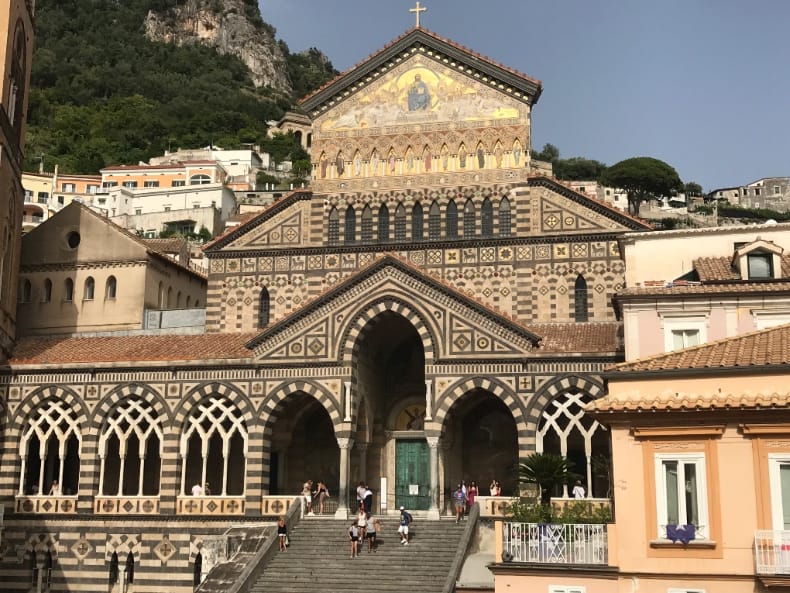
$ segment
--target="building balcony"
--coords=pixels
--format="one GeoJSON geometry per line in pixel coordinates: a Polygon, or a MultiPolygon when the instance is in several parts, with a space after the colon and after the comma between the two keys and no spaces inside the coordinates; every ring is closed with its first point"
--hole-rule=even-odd
{"type": "Polygon", "coordinates": [[[608,566],[608,541],[607,524],[569,524],[504,522],[502,528],[502,562],[560,565],[608,566]]]}
{"type": "Polygon", "coordinates": [[[196,496],[182,495],[177,498],[177,514],[182,515],[245,515],[246,500],[245,496],[196,496]]]}
{"type": "Polygon", "coordinates": [[[757,530],[755,534],[754,548],[756,572],[759,575],[778,575],[790,577],[790,530],[757,530]]]}
{"type": "Polygon", "coordinates": [[[63,515],[76,514],[77,508],[77,495],[16,495],[15,513],[24,514],[58,514],[63,515]]]}
{"type": "Polygon", "coordinates": [[[94,513],[99,515],[110,514],[138,514],[153,515],[159,513],[160,505],[158,496],[107,496],[103,495],[95,497],[94,502],[94,513]]]}

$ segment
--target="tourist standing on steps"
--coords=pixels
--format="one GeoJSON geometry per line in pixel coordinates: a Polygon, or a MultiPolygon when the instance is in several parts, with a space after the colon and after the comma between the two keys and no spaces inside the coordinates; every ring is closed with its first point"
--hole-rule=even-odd
{"type": "Polygon", "coordinates": [[[377,532],[381,529],[381,525],[378,519],[373,517],[372,515],[367,515],[366,538],[368,542],[368,553],[376,552],[376,540],[377,532]]]}
{"type": "Polygon", "coordinates": [[[349,528],[348,532],[350,540],[351,550],[351,558],[355,558],[358,554],[358,544],[360,537],[360,533],[359,528],[356,521],[354,521],[349,528]]]}
{"type": "Polygon", "coordinates": [[[365,512],[368,514],[372,513],[373,494],[368,485],[366,483],[363,495],[363,504],[365,512]]]}
{"type": "Polygon", "coordinates": [[[463,517],[465,510],[466,497],[463,491],[462,484],[458,484],[456,489],[452,495],[456,516],[456,523],[463,519],[463,517]]]}
{"type": "Polygon", "coordinates": [[[476,498],[478,495],[478,489],[475,481],[471,481],[468,489],[467,496],[467,507],[470,512],[475,502],[476,498]]]}
{"type": "Polygon", "coordinates": [[[367,515],[364,510],[361,506],[357,515],[357,520],[356,520],[358,528],[359,528],[361,541],[363,541],[365,537],[366,532],[367,520],[367,515]]]}
{"type": "Polygon", "coordinates": [[[316,489],[316,497],[318,502],[318,506],[319,514],[324,514],[324,503],[325,499],[329,497],[329,493],[327,487],[323,481],[319,480],[316,489]]]}
{"type": "Polygon", "coordinates": [[[287,544],[287,528],[284,516],[280,516],[278,523],[278,529],[279,551],[285,551],[287,544]]]}
{"type": "Polygon", "coordinates": [[[409,514],[402,505],[400,508],[400,524],[398,530],[399,535],[400,533],[401,541],[401,545],[409,545],[409,527],[412,521],[412,517],[410,513],[409,514]]]}
{"type": "Polygon", "coordinates": [[[365,485],[363,482],[359,482],[356,492],[357,501],[358,505],[357,510],[364,507],[364,499],[365,485]]]}
{"type": "Polygon", "coordinates": [[[304,502],[305,510],[305,514],[309,516],[313,516],[314,514],[312,510],[312,495],[313,497],[312,488],[313,484],[312,480],[307,480],[303,485],[303,489],[302,494],[304,502]]]}

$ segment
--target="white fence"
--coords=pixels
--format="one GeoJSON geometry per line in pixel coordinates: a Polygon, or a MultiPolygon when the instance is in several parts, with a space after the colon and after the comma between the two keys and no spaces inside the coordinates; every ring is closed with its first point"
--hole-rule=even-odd
{"type": "Polygon", "coordinates": [[[754,545],[756,570],[757,574],[772,575],[790,575],[790,531],[759,530],[755,532],[755,541],[754,545]]]}
{"type": "Polygon", "coordinates": [[[579,565],[607,565],[608,555],[606,524],[549,524],[504,522],[503,527],[503,559],[507,562],[541,563],[579,565]]]}

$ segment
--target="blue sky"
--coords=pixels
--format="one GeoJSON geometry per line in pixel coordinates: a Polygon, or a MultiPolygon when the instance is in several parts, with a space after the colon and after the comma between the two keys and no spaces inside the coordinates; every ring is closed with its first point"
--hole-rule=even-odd
{"type": "MultiPolygon", "coordinates": [[[[429,10],[422,14],[422,26],[542,81],[544,91],[533,112],[533,147],[540,149],[547,141],[559,147],[562,157],[583,156],[610,164],[634,156],[653,156],[674,166],[684,181],[697,181],[706,189],[745,184],[761,177],[790,175],[790,8],[789,0],[550,0],[542,2],[522,0],[420,0],[429,10]]],[[[261,13],[294,52],[313,46],[322,50],[342,72],[414,26],[413,0],[260,0],[261,13]]]]}

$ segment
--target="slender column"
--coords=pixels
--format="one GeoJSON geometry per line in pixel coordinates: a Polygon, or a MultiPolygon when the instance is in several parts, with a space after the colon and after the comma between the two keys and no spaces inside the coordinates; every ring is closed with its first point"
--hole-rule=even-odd
{"type": "Polygon", "coordinates": [[[426,391],[425,392],[426,408],[425,421],[432,421],[432,411],[433,389],[433,379],[426,379],[425,382],[426,391]]]}
{"type": "Polygon", "coordinates": [[[146,457],[143,451],[139,453],[140,464],[138,486],[137,495],[141,497],[144,493],[143,486],[144,482],[145,462],[146,457]]]}
{"type": "Polygon", "coordinates": [[[185,495],[185,491],[186,487],[185,482],[186,475],[187,457],[187,448],[186,441],[182,441],[181,446],[181,481],[180,492],[182,496],[185,495]]]}
{"type": "MultiPolygon", "coordinates": [[[[38,492],[33,493],[39,495],[43,494],[44,469],[46,457],[40,457],[40,468],[38,484],[38,492]]],[[[45,449],[45,455],[46,453],[46,447],[45,449]]]]}
{"type": "Polygon", "coordinates": [[[117,492],[116,496],[122,496],[123,492],[124,479],[125,467],[125,454],[120,455],[120,462],[119,479],[117,492]]]}
{"type": "Polygon", "coordinates": [[[428,518],[437,520],[440,518],[439,505],[439,468],[438,457],[439,437],[426,437],[429,448],[430,484],[430,504],[428,512],[428,518]]]}
{"type": "Polygon", "coordinates": [[[338,502],[338,507],[334,517],[341,519],[347,519],[349,514],[348,504],[349,488],[349,481],[350,460],[349,453],[353,442],[353,438],[337,438],[339,449],[340,447],[340,468],[338,502]]]}
{"type": "MultiPolygon", "coordinates": [[[[221,491],[221,496],[226,496],[227,492],[227,483],[229,459],[229,442],[227,436],[223,443],[223,471],[221,491]]],[[[205,481],[204,486],[205,488],[205,481]]]]}
{"type": "Polygon", "coordinates": [[[351,410],[352,406],[351,395],[351,382],[349,381],[344,382],[345,401],[345,405],[344,422],[351,422],[351,410]]]}
{"type": "Polygon", "coordinates": [[[202,488],[206,480],[207,466],[208,448],[211,441],[205,440],[202,444],[202,467],[200,484],[202,488]]]}

